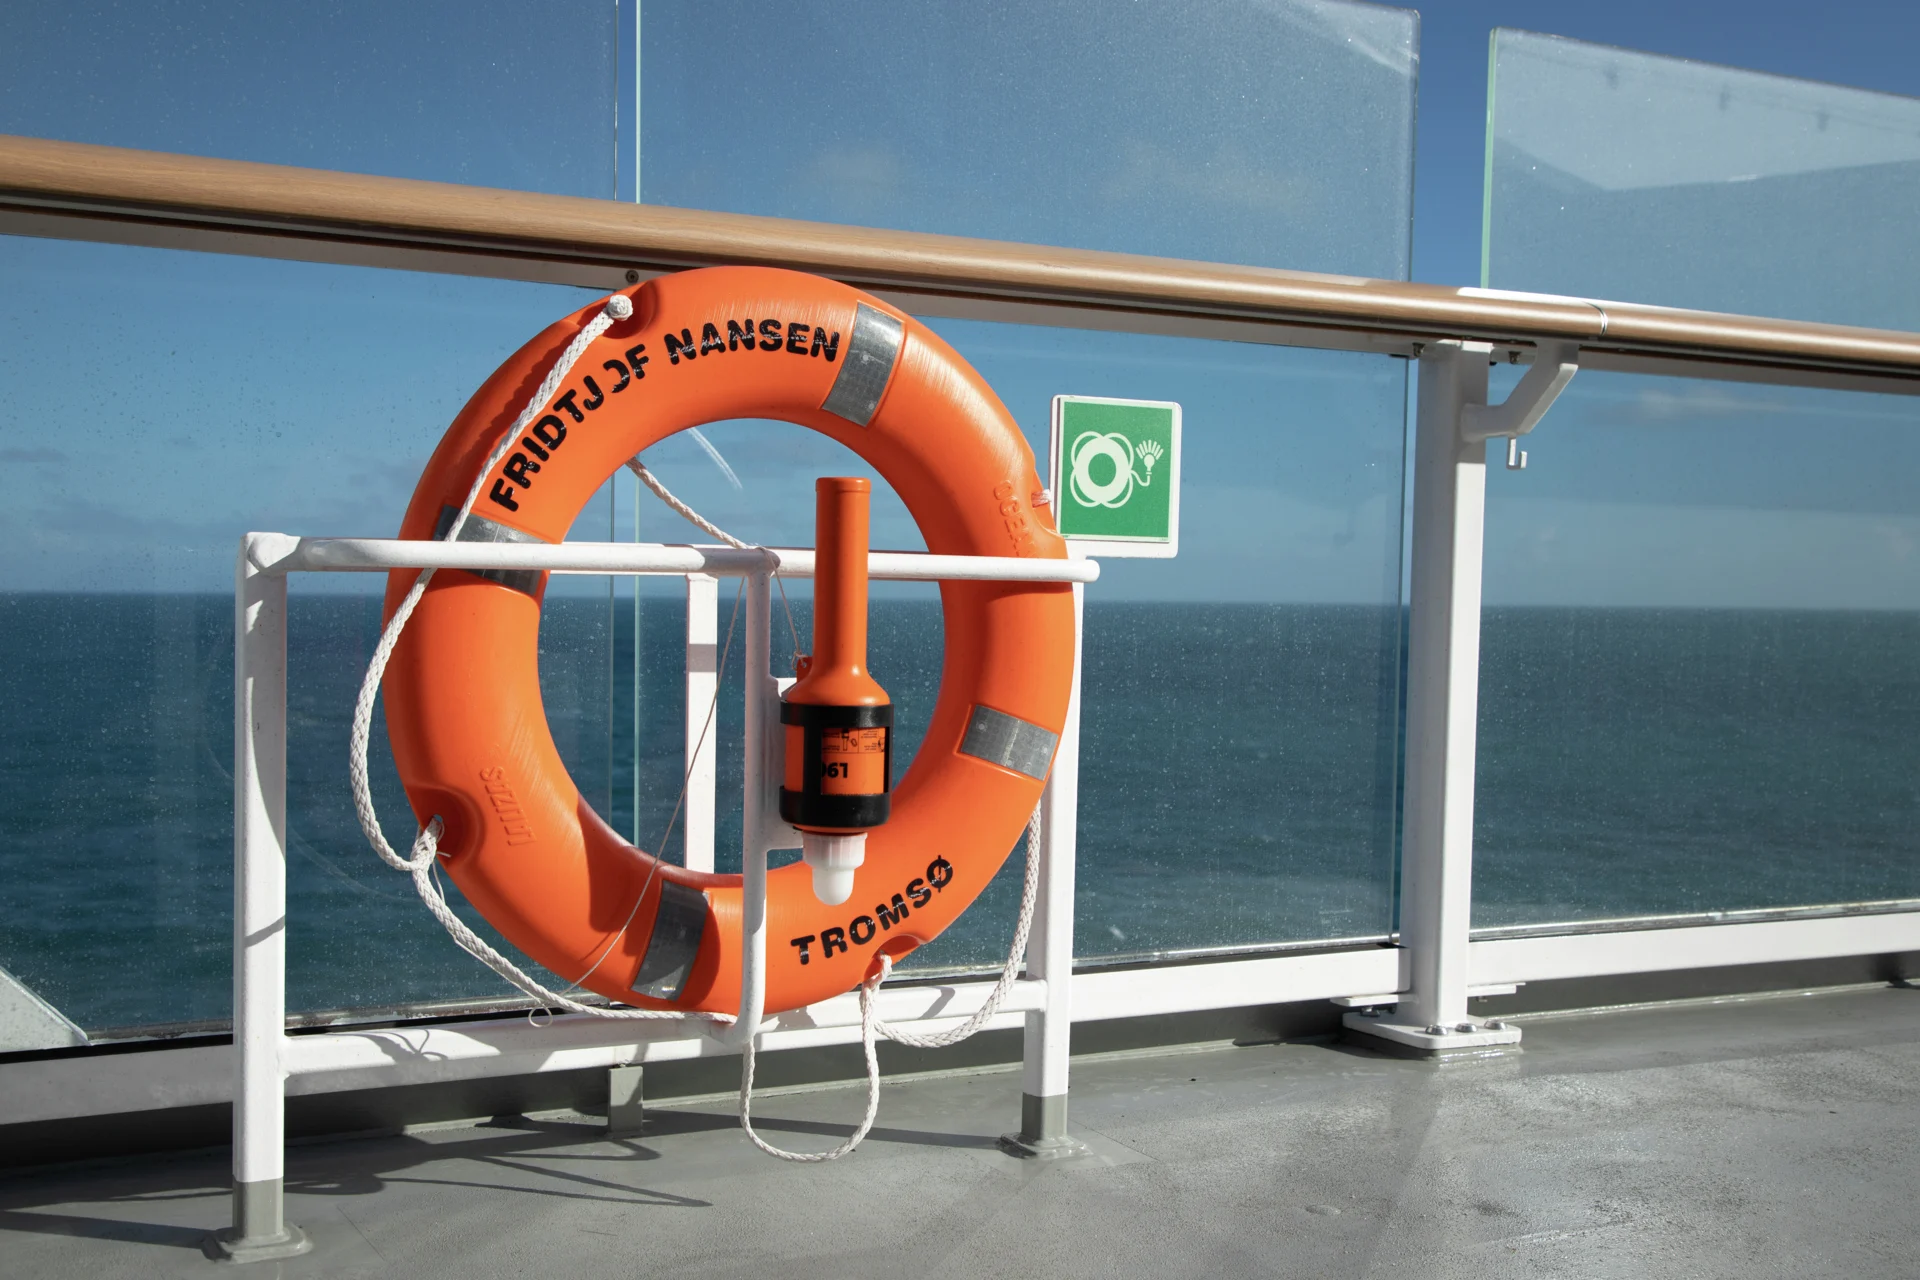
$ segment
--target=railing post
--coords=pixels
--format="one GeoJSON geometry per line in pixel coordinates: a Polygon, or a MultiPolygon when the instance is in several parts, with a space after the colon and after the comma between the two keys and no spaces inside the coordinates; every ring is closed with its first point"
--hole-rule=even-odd
{"type": "Polygon", "coordinates": [[[1400,913],[1406,988],[1392,1014],[1348,1013],[1347,1027],[1429,1052],[1518,1042],[1518,1027],[1480,1024],[1467,1015],[1468,961],[1486,470],[1485,439],[1468,442],[1460,430],[1465,406],[1486,404],[1490,348],[1447,341],[1427,346],[1420,358],[1416,433],[1400,913]]]}
{"type": "Polygon", "coordinates": [[[684,767],[686,771],[686,793],[682,817],[686,868],[711,873],[715,864],[716,748],[719,729],[715,697],[718,686],[718,577],[695,573],[687,575],[684,767]]]}
{"type": "Polygon", "coordinates": [[[767,743],[778,725],[777,694],[770,669],[771,578],[767,567],[749,574],[745,583],[743,654],[744,686],[742,855],[741,994],[737,1020],[717,1036],[723,1044],[742,1046],[758,1034],[763,1017],[766,985],[766,906],[769,840],[777,808],[778,778],[768,766],[767,743]]]}
{"type": "Polygon", "coordinates": [[[284,1071],[286,892],[285,849],[287,590],[285,574],[266,568],[293,543],[275,535],[249,535],[242,540],[236,569],[234,797],[235,835],[233,990],[234,1091],[233,1098],[233,1224],[208,1240],[209,1252],[237,1263],[282,1258],[306,1252],[312,1246],[302,1231],[284,1221],[284,1071]]]}
{"type": "Polygon", "coordinates": [[[1084,1146],[1068,1135],[1067,1121],[1072,1018],[1071,1004],[1080,723],[1084,585],[1073,585],[1074,656],[1068,713],[1041,803],[1041,882],[1027,949],[1026,976],[1047,981],[1045,1008],[1027,1013],[1024,1040],[1021,1132],[1005,1136],[1002,1145],[1022,1156],[1047,1158],[1078,1153],[1084,1146]]]}

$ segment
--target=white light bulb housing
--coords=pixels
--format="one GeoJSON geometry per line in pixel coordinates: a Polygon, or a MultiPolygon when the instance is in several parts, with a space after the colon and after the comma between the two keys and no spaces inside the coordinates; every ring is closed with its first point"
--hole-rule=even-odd
{"type": "Polygon", "coordinates": [[[831,834],[802,831],[803,859],[812,871],[812,884],[816,898],[824,905],[838,905],[846,902],[851,896],[856,869],[864,862],[865,833],[831,834]]]}

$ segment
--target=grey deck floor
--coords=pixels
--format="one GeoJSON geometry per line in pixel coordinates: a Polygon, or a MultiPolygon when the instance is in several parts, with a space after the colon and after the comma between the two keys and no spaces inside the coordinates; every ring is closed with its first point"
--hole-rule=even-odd
{"type": "MultiPolygon", "coordinates": [[[[296,1147],[289,1159],[290,1213],[318,1242],[307,1258],[246,1268],[248,1274],[327,1277],[818,1276],[1243,1276],[1912,1277],[1920,1274],[1914,1210],[1920,1174],[1920,990],[1890,988],[1525,1021],[1525,1051],[1497,1060],[1435,1065],[1319,1043],[1259,1046],[1076,1063],[1073,1121],[1096,1153],[1077,1162],[1037,1165],[1000,1155],[993,1141],[1018,1108],[1015,1073],[890,1083],[868,1145],[837,1166],[789,1167],[753,1152],[721,1102],[655,1110],[642,1140],[607,1142],[585,1121],[534,1121],[296,1147]]],[[[23,1175],[0,1181],[0,1275],[35,1278],[218,1275],[198,1251],[203,1232],[225,1222],[224,1160],[208,1155],[23,1175]]],[[[767,1098],[767,1132],[788,1145],[828,1145],[860,1107],[855,1089],[767,1098]]]]}

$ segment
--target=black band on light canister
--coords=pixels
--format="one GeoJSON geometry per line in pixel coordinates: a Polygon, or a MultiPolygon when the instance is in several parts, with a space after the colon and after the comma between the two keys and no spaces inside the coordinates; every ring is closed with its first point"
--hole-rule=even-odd
{"type": "Polygon", "coordinates": [[[893,709],[892,705],[833,706],[783,703],[780,716],[782,723],[802,729],[802,791],[779,788],[778,807],[780,818],[789,824],[820,828],[864,829],[883,825],[890,817],[893,709]],[[822,733],[828,729],[883,728],[887,730],[883,763],[883,790],[876,794],[834,795],[822,794],[822,733]]]}

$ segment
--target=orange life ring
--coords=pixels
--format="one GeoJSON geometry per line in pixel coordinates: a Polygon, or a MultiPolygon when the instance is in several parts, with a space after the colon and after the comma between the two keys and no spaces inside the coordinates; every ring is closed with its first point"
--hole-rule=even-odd
{"type": "MultiPolygon", "coordinates": [[[[990,388],[955,351],[914,319],[851,287],[804,273],[724,266],[659,277],[629,291],[635,312],[592,342],[544,413],[492,473],[460,540],[561,540],[586,502],[627,459],[676,431],[725,418],[776,418],[814,429],[858,452],[899,492],[933,553],[1064,558],[1026,440],[990,388]]],[[[517,947],[549,970],[617,1002],[690,1011],[734,1012],[741,984],[741,877],[696,873],[636,851],[587,806],[565,770],[545,719],[536,668],[544,574],[438,572],[395,650],[383,684],[392,750],[417,819],[443,818],[442,865],[470,902],[517,947]]],[[[894,794],[890,821],[872,832],[850,901],[833,908],[816,900],[805,865],[779,867],[769,874],[766,1011],[788,1010],[853,989],[886,954],[896,960],[944,930],[983,889],[1008,856],[1037,802],[1068,710],[1074,628],[1070,588],[1061,584],[943,582],[945,642],[940,696],[922,745],[894,794]]],[[[475,473],[569,341],[600,308],[599,302],[551,326],[505,362],[469,401],[432,455],[412,498],[399,536],[430,540],[465,499],[475,473]]],[[[385,611],[389,618],[417,576],[411,571],[390,574],[385,611]]]]}

